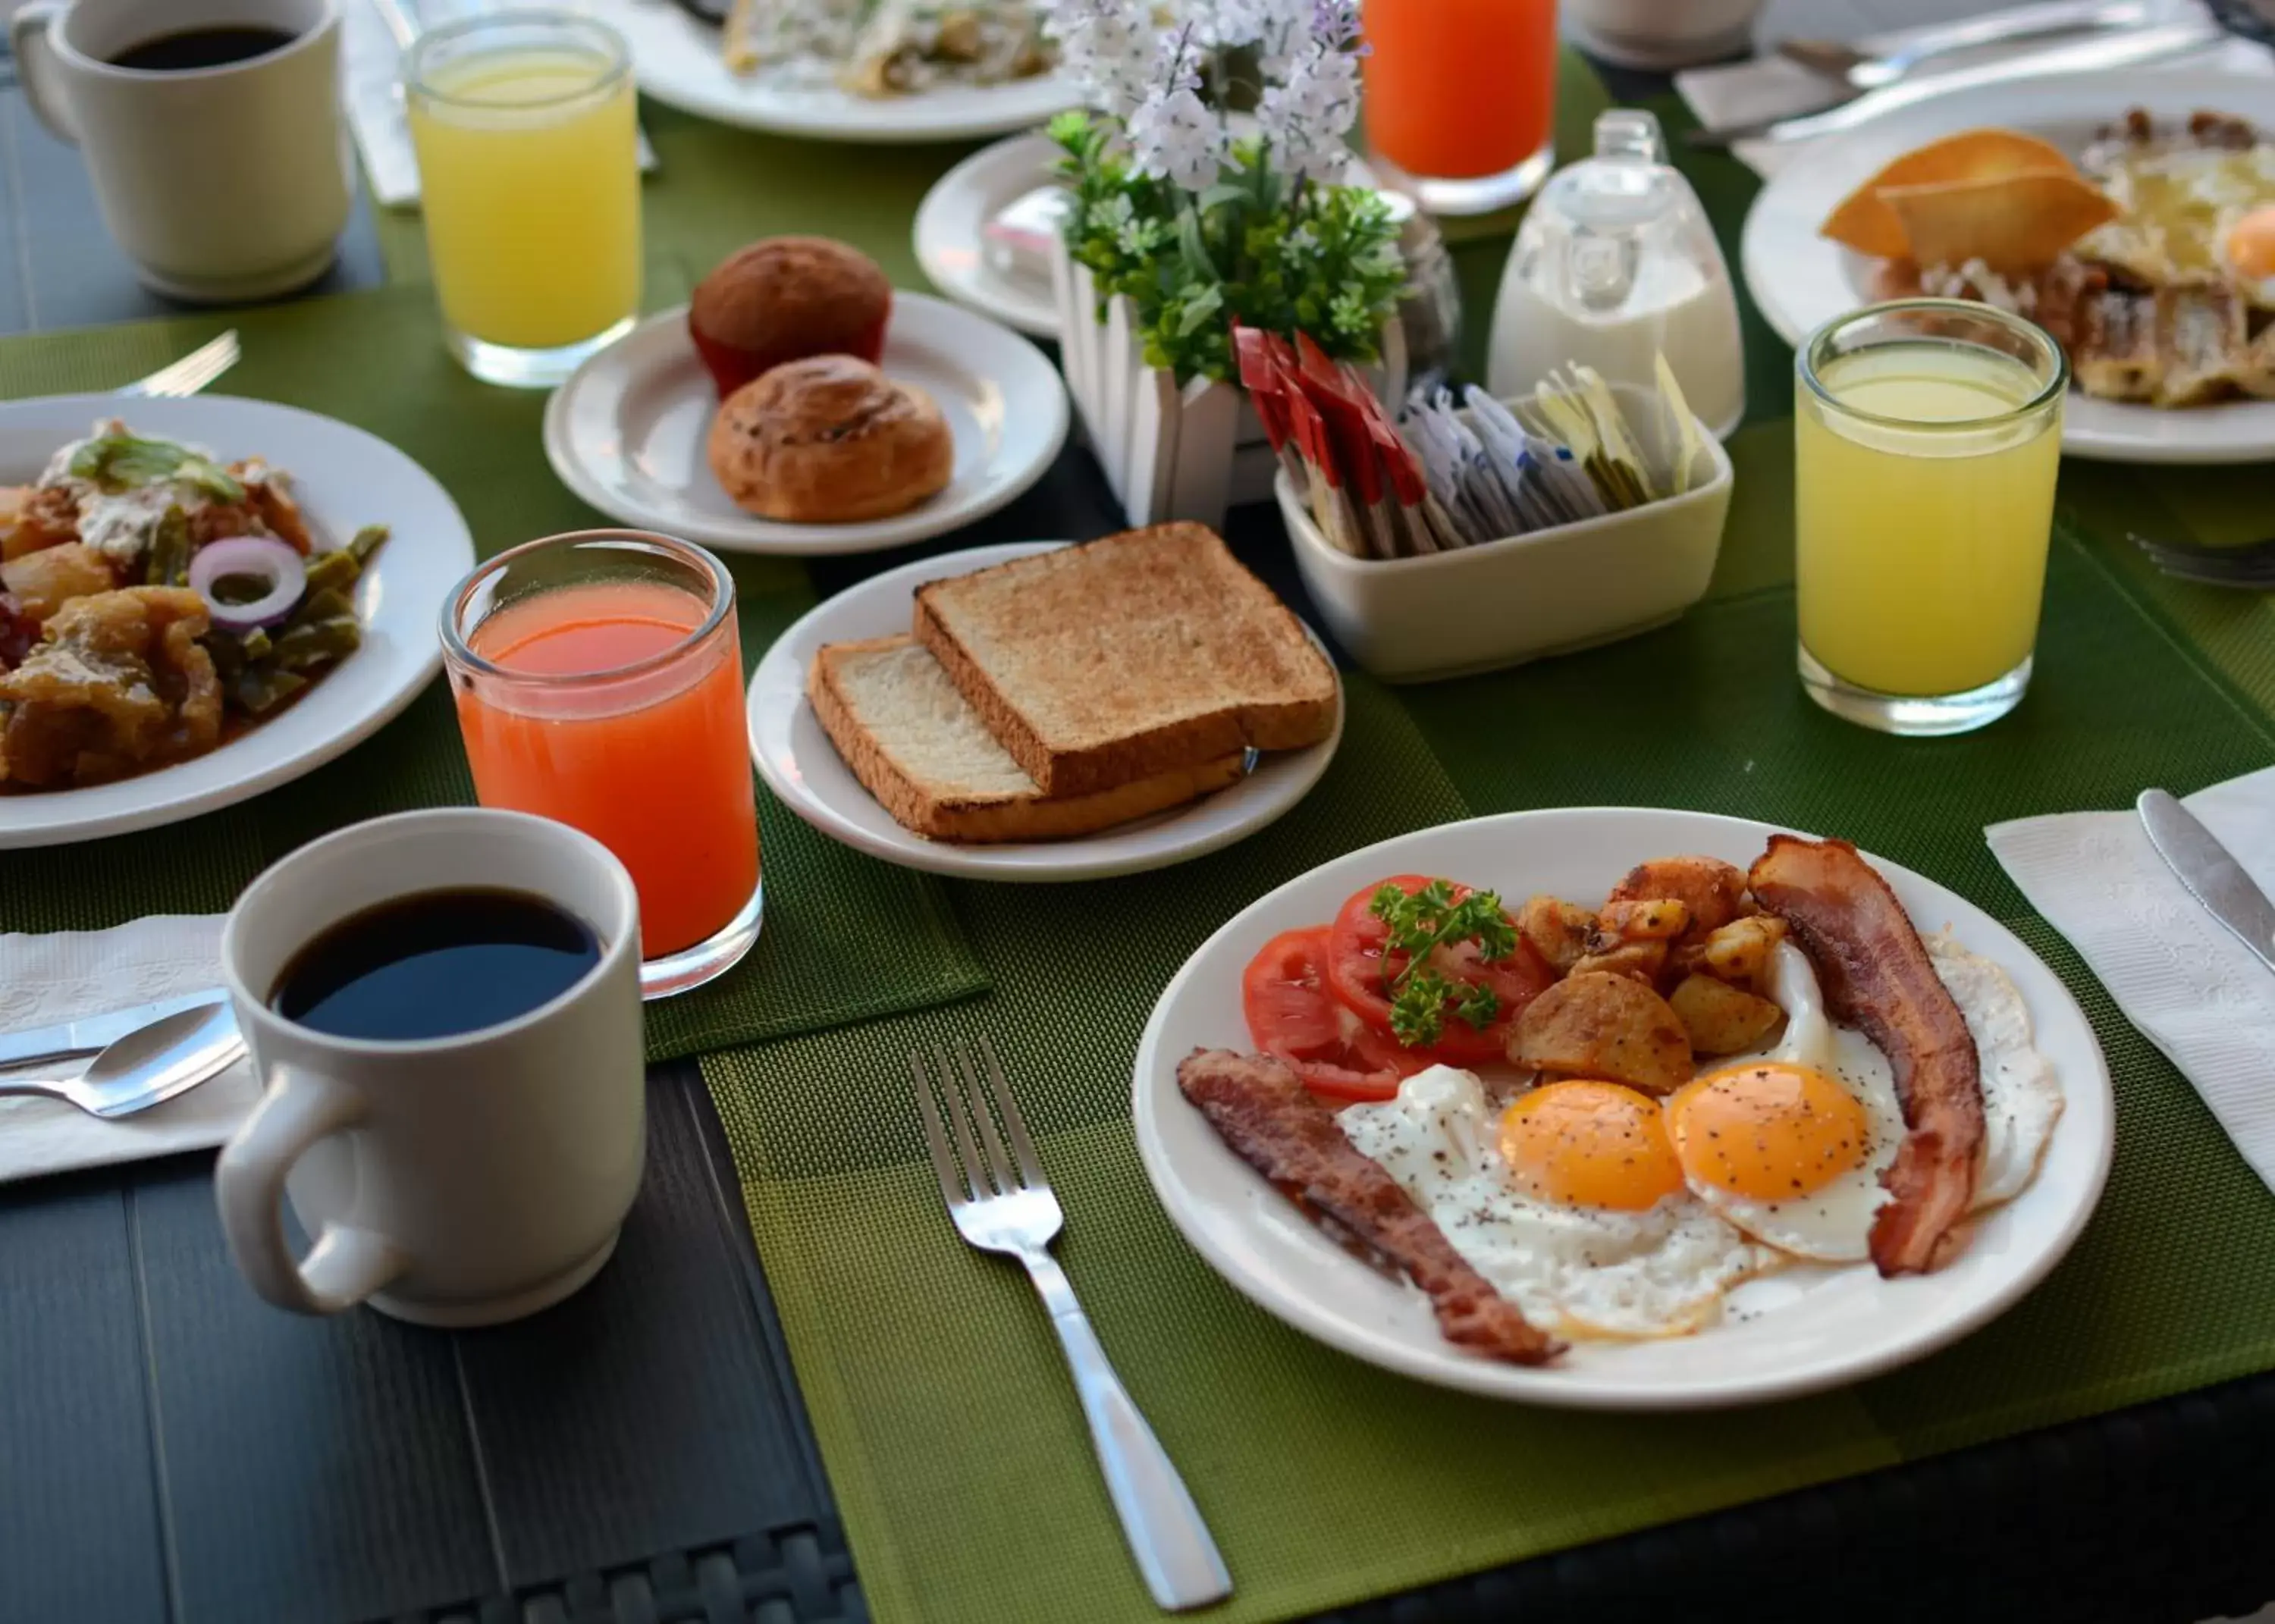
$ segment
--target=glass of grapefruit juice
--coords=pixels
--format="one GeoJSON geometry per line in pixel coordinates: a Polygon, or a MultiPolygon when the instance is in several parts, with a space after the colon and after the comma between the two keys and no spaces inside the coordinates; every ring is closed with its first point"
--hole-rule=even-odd
{"type": "Polygon", "coordinates": [[[636,531],[576,532],[525,544],[482,564],[453,592],[442,610],[442,641],[460,727],[480,804],[553,818],[598,838],[627,866],[640,894],[644,994],[662,997],[711,980],[740,960],[757,939],[761,918],[760,865],[752,774],[745,740],[741,661],[731,578],[711,553],[677,540],[636,531]]]}
{"type": "Polygon", "coordinates": [[[1503,209],[1531,195],[1553,168],[1553,125],[1557,59],[1556,0],[1364,0],[1361,17],[1369,53],[1363,65],[1365,132],[1370,153],[1399,172],[1394,178],[1432,215],[1475,215],[1503,209]]]}

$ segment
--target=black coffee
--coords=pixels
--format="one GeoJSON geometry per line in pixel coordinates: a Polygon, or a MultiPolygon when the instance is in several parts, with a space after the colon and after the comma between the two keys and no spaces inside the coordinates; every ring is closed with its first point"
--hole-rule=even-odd
{"type": "Polygon", "coordinates": [[[349,1039],[409,1040],[458,1035],[510,1021],[550,1001],[578,982],[601,956],[599,938],[584,922],[539,897],[512,890],[469,888],[413,895],[356,914],[330,928],[294,956],[281,975],[268,1001],[283,1017],[320,1032],[349,1039]]]}
{"type": "Polygon", "coordinates": [[[263,26],[218,26],[193,28],[155,37],[131,47],[109,59],[115,67],[148,72],[179,72],[223,66],[267,54],[291,43],[296,36],[290,32],[263,26]]]}

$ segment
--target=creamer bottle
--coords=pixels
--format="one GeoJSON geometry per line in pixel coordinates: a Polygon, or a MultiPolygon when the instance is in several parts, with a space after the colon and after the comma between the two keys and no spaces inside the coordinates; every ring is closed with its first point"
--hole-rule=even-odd
{"type": "Polygon", "coordinates": [[[1593,368],[1608,381],[1656,388],[1655,358],[1663,352],[1692,410],[1719,438],[1735,432],[1745,412],[1744,367],[1738,313],[1728,269],[1697,196],[1682,176],[1666,162],[1660,131],[1651,113],[1615,109],[1596,120],[1594,155],[1554,174],[1534,202],[1519,232],[1502,282],[1489,342],[1488,388],[1498,397],[1528,394],[1553,370],[1576,362],[1593,368]]]}

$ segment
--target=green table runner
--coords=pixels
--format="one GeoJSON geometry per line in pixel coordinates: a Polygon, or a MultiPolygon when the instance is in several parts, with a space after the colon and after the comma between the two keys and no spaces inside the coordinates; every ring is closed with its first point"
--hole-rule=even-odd
{"type": "MultiPolygon", "coordinates": [[[[430,291],[412,286],[209,317],[0,341],[0,397],[110,389],[150,371],[230,324],[240,329],[246,358],[224,382],[229,392],[296,404],[354,423],[398,445],[442,481],[465,512],[483,556],[532,537],[606,522],[564,490],[546,465],[539,432],[543,397],[476,384],[444,356],[430,291]]],[[[707,988],[649,1009],[649,1055],[656,1060],[968,997],[986,985],[936,881],[868,861],[812,831],[760,791],[767,915],[759,946],[738,970],[707,988]]],[[[154,912],[222,911],[261,868],[319,834],[373,815],[473,798],[447,691],[439,681],[379,736],[306,777],[239,806],[167,827],[88,844],[0,854],[0,931],[99,928],[154,912]]],[[[793,561],[733,560],[746,663],[815,600],[804,568],[793,561]]],[[[651,291],[676,296],[669,260],[650,268],[651,291]]]]}
{"type": "MultiPolygon", "coordinates": [[[[1753,425],[1734,441],[1738,495],[1710,599],[1675,626],[1610,647],[1489,676],[1394,691],[1353,676],[1349,730],[1334,770],[1285,821],[1212,858],[1139,880],[1032,890],[951,884],[949,893],[995,989],[973,1005],[707,1056],[703,1065],[737,1153],[750,1215],[873,1611],[883,1621],[1153,1619],[1128,1561],[1050,1331],[1020,1274],[961,1245],[941,1209],[909,1099],[908,1052],[943,1038],[985,1031],[1003,1052],[1069,1216],[1061,1253],[1123,1376],[1185,1474],[1232,1567],[1238,1593],[1214,1618],[1256,1620],[1336,1605],[2275,1364],[2275,1205],[2183,1080],[2123,1021],[2067,946],[2024,905],[1983,843],[1984,823],[2032,812],[2121,804],[2152,782],[2182,791],[2266,764],[2275,742],[2275,650],[2264,602],[2156,578],[2122,540],[2127,527],[2243,540],[2265,472],[2067,468],[2034,691],[2014,717],[1968,739],[1902,742],[1846,726],[1807,702],[1793,672],[1790,355],[1748,311],[1753,425]],[[1228,915],[1292,874],[1376,838],[1473,813],[1588,803],[1688,806],[1847,835],[1980,902],[2048,959],[2082,999],[2105,1047],[2119,1093],[2118,1160],[2097,1217],[2053,1278],[1997,1324],[1931,1360],[1840,1393],[1741,1413],[1644,1418],[1560,1413],[1450,1394],[1372,1370],[1285,1329],[1226,1287],[1177,1237],[1145,1184],[1128,1126],[1129,1067],[1145,1017],[1175,968],[1228,915]]],[[[1730,248],[1753,182],[1726,159],[1689,166],[1730,248]]],[[[1478,354],[1506,240],[1458,246],[1478,354]]],[[[1596,104],[1568,61],[1561,144],[1576,151],[1596,104]]]]}

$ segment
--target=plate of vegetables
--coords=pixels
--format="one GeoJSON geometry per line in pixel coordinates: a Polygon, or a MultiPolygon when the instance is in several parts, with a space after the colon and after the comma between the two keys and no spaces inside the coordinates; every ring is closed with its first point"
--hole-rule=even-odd
{"type": "Polygon", "coordinates": [[[450,495],[405,454],[357,427],[286,406],[223,397],[132,401],[87,394],[0,404],[0,849],[72,842],[157,826],[239,802],[335,758],[398,714],[440,668],[436,615],[449,588],[474,564],[471,534],[450,495]]]}

